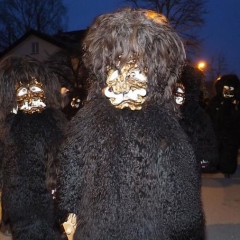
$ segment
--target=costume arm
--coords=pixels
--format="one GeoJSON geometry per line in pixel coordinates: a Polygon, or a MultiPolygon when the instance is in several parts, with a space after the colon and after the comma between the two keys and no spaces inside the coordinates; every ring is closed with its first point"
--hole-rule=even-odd
{"type": "Polygon", "coordinates": [[[0,141],[0,189],[2,189],[2,173],[3,165],[2,167],[3,163],[4,151],[4,145],[2,141],[0,141]]]}
{"type": "Polygon", "coordinates": [[[78,155],[74,147],[71,143],[71,141],[68,141],[67,143],[63,145],[59,155],[59,169],[57,194],[57,200],[59,203],[59,207],[63,214],[73,213],[77,214],[77,210],[76,203],[79,202],[78,197],[79,199],[80,191],[80,185],[81,177],[78,155]]]}

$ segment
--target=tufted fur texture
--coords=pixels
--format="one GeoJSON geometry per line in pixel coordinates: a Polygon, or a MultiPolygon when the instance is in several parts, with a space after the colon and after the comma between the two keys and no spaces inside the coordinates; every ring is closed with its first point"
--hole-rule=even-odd
{"type": "Polygon", "coordinates": [[[180,124],[185,131],[189,137],[193,145],[196,156],[197,162],[200,164],[203,160],[208,163],[202,164],[204,172],[213,172],[217,171],[217,167],[219,159],[217,140],[210,117],[206,113],[202,108],[200,104],[201,89],[203,89],[204,79],[204,75],[199,69],[186,65],[183,70],[182,75],[180,80],[185,88],[185,100],[184,104],[180,106],[181,114],[180,124]]]}
{"type": "Polygon", "coordinates": [[[162,15],[157,15],[151,20],[144,15],[150,11],[144,10],[138,11],[127,8],[123,11],[102,15],[97,18],[88,32],[83,44],[85,52],[83,60],[86,66],[97,78],[95,82],[96,85],[91,94],[89,94],[89,99],[103,95],[101,91],[105,86],[106,80],[107,69],[116,69],[120,70],[133,56],[138,66],[143,72],[146,67],[151,80],[148,83],[148,96],[147,103],[154,102],[160,104],[164,104],[166,108],[172,109],[172,85],[181,72],[185,59],[185,53],[182,42],[178,35],[171,28],[166,18],[162,15]],[[161,24],[157,23],[161,20],[161,24]]]}
{"type": "Polygon", "coordinates": [[[232,174],[236,172],[237,166],[238,150],[240,143],[240,114],[239,95],[239,90],[240,84],[238,76],[234,74],[228,74],[224,75],[214,83],[216,95],[211,98],[207,107],[206,111],[209,115],[212,121],[215,133],[216,133],[219,145],[219,152],[220,158],[218,167],[220,172],[227,174],[232,174]],[[234,93],[234,97],[230,98],[224,98],[222,92],[224,84],[226,86],[231,86],[235,89],[234,93]]]}
{"type": "Polygon", "coordinates": [[[92,73],[93,88],[89,97],[89,101],[73,118],[68,127],[68,138],[61,148],[60,157],[59,194],[60,208],[69,213],[73,212],[77,214],[77,225],[74,240],[169,240],[200,240],[204,239],[204,222],[200,193],[200,176],[194,153],[186,135],[180,126],[177,117],[176,107],[169,89],[176,80],[184,61],[185,54],[181,40],[165,21],[157,23],[146,17],[145,10],[122,9],[116,12],[99,16],[90,28],[85,40],[85,48],[86,52],[84,60],[92,73]],[[123,55],[120,65],[132,55],[132,51],[139,57],[138,62],[141,67],[149,67],[148,76],[148,89],[147,98],[142,110],[134,111],[127,109],[120,110],[113,107],[108,99],[105,99],[101,93],[101,89],[106,86],[105,80],[107,64],[117,68],[117,56],[123,55]]]}
{"type": "Polygon", "coordinates": [[[22,57],[14,56],[9,56],[1,61],[0,66],[1,71],[0,72],[0,106],[1,110],[0,117],[0,121],[4,120],[4,119],[12,110],[17,105],[16,100],[16,94],[15,87],[16,83],[22,82],[23,84],[30,82],[32,77],[36,77],[39,82],[43,84],[43,86],[46,98],[46,106],[59,109],[61,105],[60,85],[57,79],[43,64],[39,62],[35,59],[29,56],[22,57]]]}
{"type": "Polygon", "coordinates": [[[56,180],[57,166],[56,155],[60,144],[64,137],[64,130],[66,121],[64,116],[61,111],[57,109],[58,104],[60,107],[60,98],[58,98],[58,91],[60,97],[60,88],[55,77],[42,65],[33,59],[17,57],[10,57],[2,62],[0,86],[1,90],[0,105],[5,111],[5,118],[2,118],[1,127],[5,129],[4,135],[1,131],[1,139],[4,144],[4,154],[2,170],[3,178],[2,200],[3,212],[3,219],[5,223],[9,223],[14,240],[58,240],[60,237],[59,229],[57,229],[57,220],[51,190],[55,188],[54,179],[56,180]],[[36,77],[39,81],[43,83],[46,96],[47,108],[40,113],[27,114],[21,111],[16,114],[10,113],[10,109],[16,105],[14,82],[19,81],[25,81],[30,80],[32,76],[36,77]],[[52,95],[49,93],[51,89],[52,95]],[[7,116],[7,109],[9,112],[7,116]]]}

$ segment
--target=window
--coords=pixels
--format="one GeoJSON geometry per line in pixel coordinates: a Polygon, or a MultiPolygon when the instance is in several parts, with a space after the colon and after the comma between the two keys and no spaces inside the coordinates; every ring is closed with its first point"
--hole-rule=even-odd
{"type": "Polygon", "coordinates": [[[39,43],[37,42],[32,42],[32,54],[38,54],[39,52],[39,43]]]}

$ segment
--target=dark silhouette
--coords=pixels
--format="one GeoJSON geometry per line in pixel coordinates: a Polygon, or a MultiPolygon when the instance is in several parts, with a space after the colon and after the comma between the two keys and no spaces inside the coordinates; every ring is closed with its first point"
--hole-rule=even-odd
{"type": "Polygon", "coordinates": [[[240,85],[238,76],[233,74],[224,75],[215,82],[216,95],[210,99],[209,103],[206,109],[206,111],[209,115],[212,121],[215,132],[217,136],[219,148],[219,153],[220,157],[219,164],[218,168],[220,172],[224,173],[226,177],[230,177],[230,175],[234,174],[237,168],[237,162],[238,150],[240,142],[240,138],[239,134],[240,128],[240,122],[239,89],[240,85]]]}
{"type": "Polygon", "coordinates": [[[210,117],[206,113],[202,107],[199,99],[201,99],[201,90],[204,83],[204,76],[202,72],[198,69],[188,65],[184,67],[180,80],[184,87],[185,96],[185,100],[180,107],[181,114],[180,123],[186,133],[189,137],[190,141],[193,146],[196,156],[197,161],[203,172],[216,172],[218,164],[219,158],[217,141],[216,137],[210,117]]]}
{"type": "Polygon", "coordinates": [[[2,197],[3,221],[6,224],[10,224],[12,235],[14,240],[59,240],[61,233],[52,193],[56,187],[57,165],[56,155],[60,144],[64,138],[64,132],[66,120],[63,114],[60,110],[61,104],[60,85],[57,78],[44,65],[29,57],[20,57],[10,56],[2,61],[0,65],[0,88],[1,126],[4,130],[1,134],[1,140],[4,144],[4,152],[2,169],[3,179],[2,197]]]}

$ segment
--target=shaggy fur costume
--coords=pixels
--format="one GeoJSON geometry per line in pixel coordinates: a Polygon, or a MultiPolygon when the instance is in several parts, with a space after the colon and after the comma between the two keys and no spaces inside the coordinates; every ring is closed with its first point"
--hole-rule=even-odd
{"type": "Polygon", "coordinates": [[[181,114],[182,116],[180,120],[181,125],[189,137],[194,148],[196,154],[196,158],[199,164],[201,164],[203,172],[215,172],[217,169],[218,161],[219,161],[217,140],[210,117],[205,113],[200,104],[199,101],[201,94],[201,89],[203,89],[204,80],[204,76],[202,72],[196,68],[187,65],[184,69],[181,77],[181,81],[185,89],[185,100],[184,104],[180,106],[181,114]]]}
{"type": "Polygon", "coordinates": [[[202,209],[200,175],[193,151],[186,135],[180,126],[177,117],[177,108],[172,96],[172,86],[180,73],[185,60],[185,53],[182,42],[175,32],[170,27],[164,17],[151,11],[124,9],[116,12],[99,16],[90,28],[84,42],[85,53],[84,62],[92,74],[93,87],[89,95],[89,101],[73,118],[68,129],[68,138],[62,148],[60,159],[61,164],[59,194],[61,209],[69,213],[74,212],[77,216],[77,228],[74,236],[74,240],[155,240],[159,239],[164,240],[176,239],[181,240],[204,240],[204,221],[202,209]],[[116,109],[102,93],[102,89],[106,87],[107,69],[120,69],[133,55],[137,56],[136,61],[141,70],[148,68],[147,98],[141,110],[116,109]],[[153,14],[153,18],[146,17],[147,13],[153,14]]]}
{"type": "Polygon", "coordinates": [[[13,240],[57,240],[61,237],[56,224],[55,208],[51,191],[54,188],[53,181],[56,176],[56,171],[57,163],[55,159],[57,153],[57,149],[63,138],[64,134],[64,126],[66,121],[64,116],[59,109],[61,103],[60,90],[60,86],[56,78],[48,72],[46,68],[36,61],[27,57],[10,57],[1,62],[0,91],[0,104],[2,112],[8,116],[1,115],[1,126],[5,127],[5,134],[1,137],[4,144],[3,176],[2,204],[4,213],[3,215],[4,221],[10,223],[13,240]],[[40,113],[27,114],[19,110],[16,115],[10,111],[17,106],[16,98],[15,87],[16,82],[28,83],[34,75],[43,85],[46,98],[46,103],[47,107],[40,113]]]}
{"type": "Polygon", "coordinates": [[[218,139],[219,145],[219,153],[220,157],[219,166],[219,171],[225,174],[234,174],[237,168],[238,149],[240,142],[240,135],[239,137],[240,129],[240,112],[239,97],[238,95],[240,86],[239,79],[236,75],[232,74],[224,75],[219,79],[215,83],[216,95],[210,100],[208,105],[206,111],[209,115],[213,123],[214,129],[218,139]],[[234,96],[229,98],[223,98],[223,86],[229,86],[234,87],[234,96]]]}

